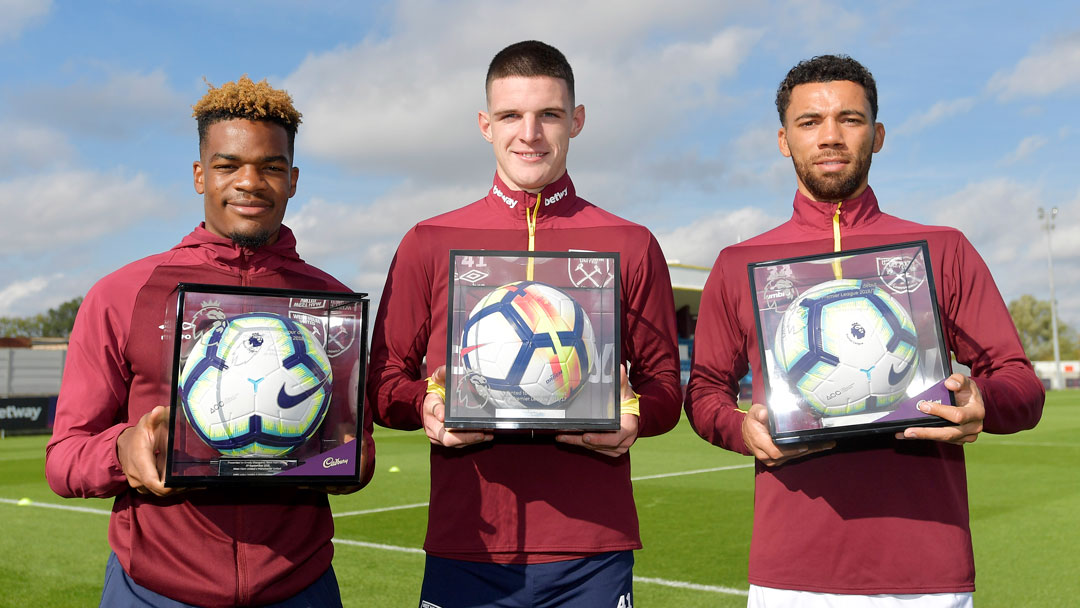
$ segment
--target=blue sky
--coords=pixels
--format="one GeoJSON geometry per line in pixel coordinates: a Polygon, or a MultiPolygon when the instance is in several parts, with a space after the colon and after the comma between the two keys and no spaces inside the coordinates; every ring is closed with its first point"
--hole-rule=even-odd
{"type": "Polygon", "coordinates": [[[202,202],[192,189],[191,164],[198,154],[192,106],[206,90],[204,79],[217,85],[245,74],[288,90],[305,118],[297,139],[298,190],[285,220],[298,234],[300,254],[359,290],[378,296],[391,257],[402,234],[417,221],[482,197],[494,171],[493,157],[476,126],[487,62],[503,45],[538,38],[561,48],[575,68],[578,101],[587,107],[586,127],[571,146],[568,166],[581,196],[654,230],[669,259],[708,267],[722,247],[787,220],[795,185],[791,163],[777,151],[774,91],[788,69],[802,59],[825,53],[848,53],[871,68],[878,82],[885,146],[875,158],[869,181],[886,211],[925,223],[962,228],[987,261],[1007,301],[1026,293],[1048,299],[1046,239],[1035,210],[1057,206],[1060,210],[1053,236],[1056,287],[1062,320],[1080,327],[1080,5],[1068,2],[758,2],[434,1],[372,2],[100,2],[0,0],[0,127],[7,136],[0,152],[0,316],[34,314],[85,292],[98,278],[134,259],[172,247],[202,219],[202,202]]]}

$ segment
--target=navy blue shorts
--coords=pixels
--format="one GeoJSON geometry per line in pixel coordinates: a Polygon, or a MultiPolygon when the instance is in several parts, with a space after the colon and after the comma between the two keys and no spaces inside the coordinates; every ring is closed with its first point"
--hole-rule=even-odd
{"type": "Polygon", "coordinates": [[[427,556],[420,603],[421,608],[625,608],[632,607],[633,551],[604,553],[580,559],[548,563],[523,565],[480,563],[427,556]]]}
{"type": "MultiPolygon", "coordinates": [[[[107,563],[104,588],[100,605],[103,608],[198,608],[191,605],[173,600],[139,585],[124,571],[115,554],[111,552],[107,563]]],[[[341,608],[340,592],[332,566],[310,586],[294,596],[282,602],[268,605],[273,608],[341,608]]]]}

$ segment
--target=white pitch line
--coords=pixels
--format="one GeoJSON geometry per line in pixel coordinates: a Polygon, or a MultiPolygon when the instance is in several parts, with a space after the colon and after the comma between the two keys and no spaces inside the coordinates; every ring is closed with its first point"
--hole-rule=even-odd
{"type": "MultiPolygon", "coordinates": [[[[747,464],[679,472],[642,476],[632,478],[632,481],[638,481],[681,476],[713,472],[746,468],[754,466],[752,464],[747,464]]],[[[427,507],[430,503],[425,502],[387,507],[362,510],[349,511],[338,513],[333,513],[335,518],[384,512],[416,508],[427,507]]]]}
{"type": "Polygon", "coordinates": [[[357,515],[362,515],[383,512],[407,509],[423,507],[427,507],[429,503],[424,502],[422,503],[418,503],[363,510],[349,511],[338,513],[334,513],[333,518],[357,515]]]}
{"type": "MultiPolygon", "coordinates": [[[[98,509],[67,504],[60,504],[34,501],[28,504],[20,505],[17,499],[0,498],[0,503],[22,506],[45,508],[77,512],[82,512],[103,515],[109,515],[112,511],[104,509],[98,509]]],[[[753,467],[753,464],[744,464],[721,467],[635,477],[631,481],[639,481],[697,474],[753,467]]],[[[334,518],[416,508],[427,507],[429,503],[425,502],[387,507],[343,512],[333,514],[334,518]]],[[[408,551],[421,551],[418,550],[399,548],[408,551]]],[[[359,541],[341,541],[348,543],[353,543],[359,541]]]]}
{"type": "Polygon", "coordinates": [[[5,503],[25,507],[53,508],[52,509],[108,515],[111,514],[111,510],[96,509],[88,507],[84,507],[65,504],[61,504],[38,502],[35,501],[27,504],[19,504],[19,500],[3,498],[0,498],[0,503],[5,503]]]}
{"type": "Polygon", "coordinates": [[[635,583],[644,583],[655,584],[677,588],[687,589],[733,595],[748,596],[748,591],[739,589],[725,587],[678,581],[674,581],[663,579],[637,576],[635,575],[633,579],[635,583]]]}
{"type": "Polygon", "coordinates": [[[729,466],[712,468],[670,473],[633,477],[631,481],[637,481],[682,476],[720,471],[740,469],[753,467],[754,463],[747,463],[749,464],[733,465],[729,466]]]}
{"type": "Polygon", "coordinates": [[[424,549],[404,547],[377,543],[344,539],[335,537],[331,540],[336,544],[340,544],[368,548],[400,552],[414,554],[425,554],[424,549]]]}
{"type": "MultiPolygon", "coordinates": [[[[640,583],[657,584],[671,587],[725,594],[747,596],[747,591],[731,588],[655,578],[635,576],[634,581],[640,583]]],[[[103,515],[109,515],[111,511],[100,509],[63,504],[36,502],[20,505],[18,500],[5,498],[0,498],[0,503],[9,504],[24,507],[46,508],[103,515]]],[[[332,540],[336,544],[413,554],[425,554],[424,549],[397,546],[384,544],[337,538],[332,540]]],[[[710,472],[716,470],[727,470],[733,468],[739,468],[745,465],[738,467],[727,467],[666,475],[692,474],[698,472],[710,472]]],[[[372,512],[417,507],[423,504],[416,504],[368,511],[372,512]]]]}
{"type": "MultiPolygon", "coordinates": [[[[725,587],[648,577],[643,577],[634,575],[634,583],[654,584],[676,588],[732,595],[747,596],[749,591],[725,587]]],[[[422,549],[403,547],[385,544],[334,538],[333,542],[337,544],[414,554],[426,554],[422,549]]]]}

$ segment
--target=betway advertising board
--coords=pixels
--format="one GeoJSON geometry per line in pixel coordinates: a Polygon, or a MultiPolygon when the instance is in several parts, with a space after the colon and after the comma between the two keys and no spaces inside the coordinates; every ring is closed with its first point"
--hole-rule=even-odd
{"type": "Polygon", "coordinates": [[[54,409],[56,397],[32,397],[0,399],[0,429],[7,431],[44,431],[49,428],[50,414],[54,409]]]}

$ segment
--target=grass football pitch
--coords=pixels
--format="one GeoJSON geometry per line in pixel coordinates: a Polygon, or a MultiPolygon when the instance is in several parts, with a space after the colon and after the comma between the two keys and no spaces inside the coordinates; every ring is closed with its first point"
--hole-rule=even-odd
{"type": "MultiPolygon", "coordinates": [[[[984,435],[966,450],[977,575],[976,605],[982,608],[997,606],[1080,606],[1080,391],[1050,392],[1041,423],[1035,430],[1008,436],[984,435]]],[[[632,449],[634,485],[645,549],[636,553],[635,605],[645,607],[745,606],[746,568],[752,513],[752,460],[716,448],[699,439],[683,420],[677,429],[665,436],[640,440],[632,449]]],[[[98,605],[107,553],[106,530],[111,500],[62,500],[51,493],[43,479],[45,436],[0,439],[0,559],[5,580],[0,606],[68,607],[98,605]]],[[[372,485],[357,494],[331,499],[336,518],[336,550],[334,564],[346,606],[416,606],[423,565],[422,544],[427,515],[428,449],[424,435],[376,429],[377,473],[372,485]]]]}

